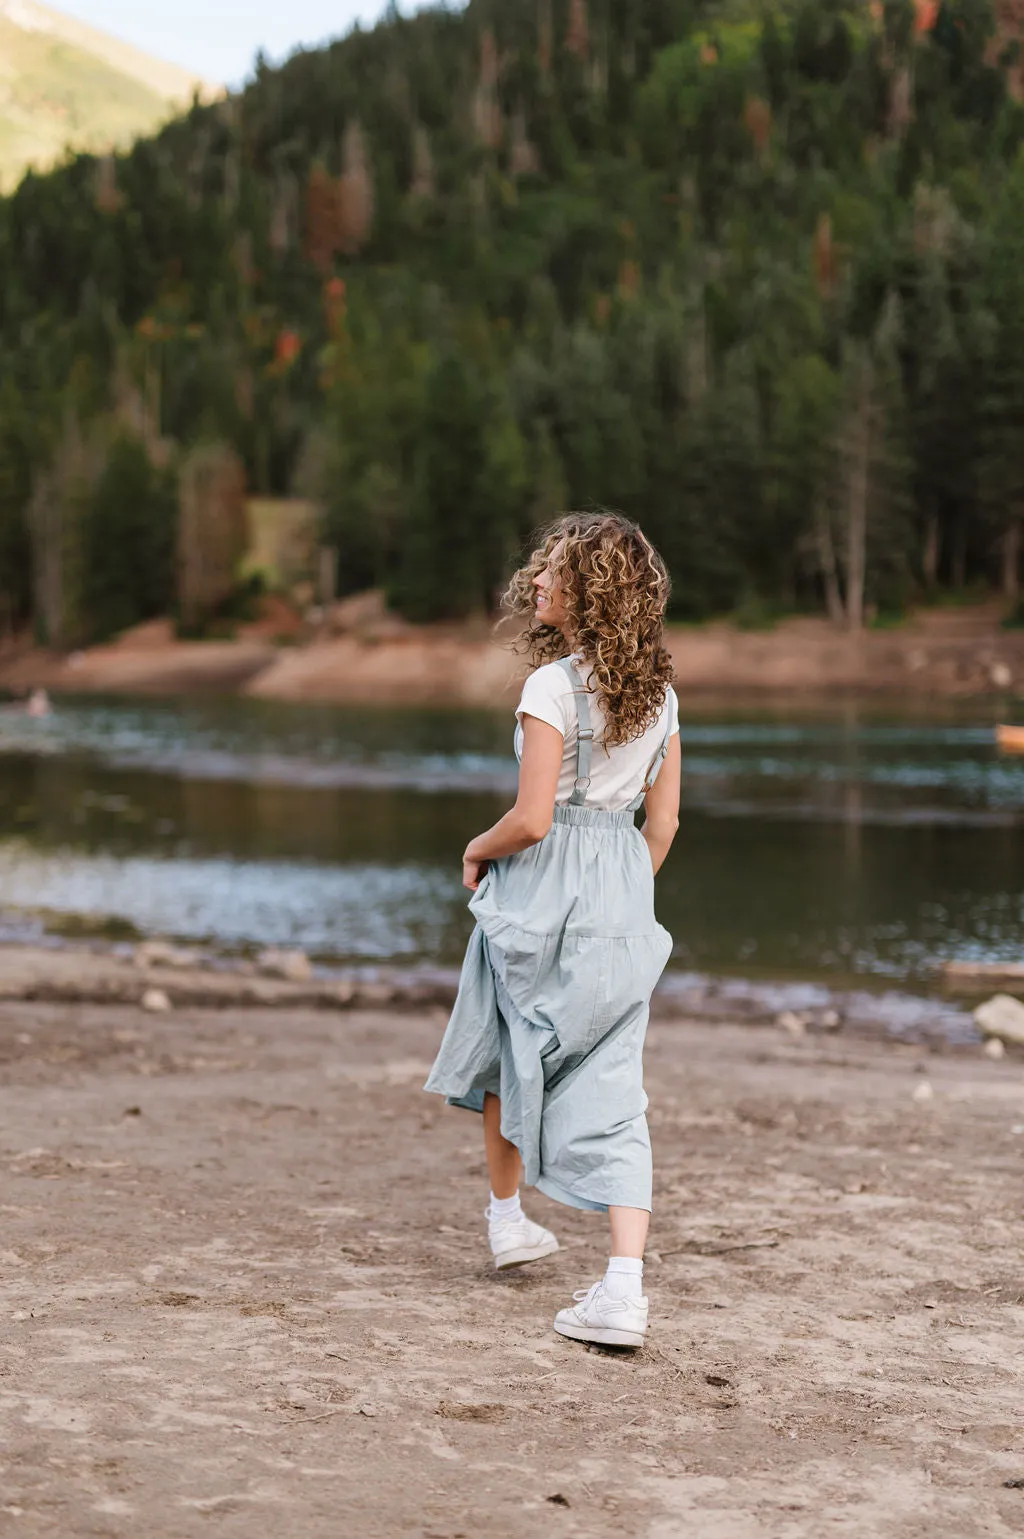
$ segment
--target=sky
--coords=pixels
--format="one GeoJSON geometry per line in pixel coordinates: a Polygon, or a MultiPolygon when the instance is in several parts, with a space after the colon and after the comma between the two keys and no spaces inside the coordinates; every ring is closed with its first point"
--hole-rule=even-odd
{"type": "MultiPolygon", "coordinates": [[[[366,27],[375,23],[385,8],[384,0],[161,0],[49,0],[54,8],[105,31],[165,61],[184,66],[209,80],[235,86],[249,75],[255,54],[261,48],[272,62],[282,59],[298,46],[309,46],[346,33],[357,20],[366,27]]],[[[405,13],[416,8],[416,0],[406,0],[400,7],[405,13]]]]}

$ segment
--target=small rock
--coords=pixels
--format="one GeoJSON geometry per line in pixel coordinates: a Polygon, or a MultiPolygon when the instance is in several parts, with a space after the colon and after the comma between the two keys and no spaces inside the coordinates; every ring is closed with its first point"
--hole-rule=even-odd
{"type": "Polygon", "coordinates": [[[351,1003],[355,997],[356,993],[356,988],[354,983],[349,980],[343,980],[335,985],[333,992],[338,1003],[342,1005],[347,1005],[351,1003]]]}
{"type": "Polygon", "coordinates": [[[804,1036],[806,1032],[806,1025],[803,1017],[792,1011],[787,1010],[778,1014],[776,1018],[776,1025],[795,1038],[804,1036]]]}
{"type": "Polygon", "coordinates": [[[990,668],[989,673],[990,681],[995,688],[1006,689],[1010,687],[1013,681],[1013,676],[1011,670],[1005,663],[995,661],[990,668]]]}
{"type": "Polygon", "coordinates": [[[123,1114],[124,1116],[139,1117],[143,1114],[139,1106],[131,1106],[126,1108],[123,1114]]]}
{"type": "Polygon", "coordinates": [[[152,967],[171,967],[181,969],[196,966],[198,961],[196,953],[176,946],[166,941],[155,939],[140,943],[134,950],[133,959],[135,966],[144,969],[152,967]]]}
{"type": "Polygon", "coordinates": [[[546,1501],[553,1505],[565,1508],[569,1508],[571,1504],[568,1498],[560,1491],[546,1497],[546,1501]]]}
{"type": "Polygon", "coordinates": [[[976,1008],[973,1013],[973,1020],[985,1038],[997,1038],[1006,1043],[1024,1045],[1024,1004],[1008,994],[997,994],[976,1008]]]}
{"type": "Polygon", "coordinates": [[[995,1037],[991,1037],[985,1043],[983,1049],[984,1055],[991,1059],[1000,1060],[1005,1056],[1005,1046],[1003,1041],[995,1037]]]}
{"type": "Polygon", "coordinates": [[[169,997],[162,989],[149,989],[144,994],[141,1001],[142,1009],[152,1013],[160,1013],[169,1012],[172,1007],[169,997]]]}
{"type": "Polygon", "coordinates": [[[913,1101],[917,1103],[926,1103],[934,1100],[934,1092],[930,1081],[923,1080],[917,1084],[912,1094],[913,1101]]]}
{"type": "Polygon", "coordinates": [[[306,953],[300,950],[288,950],[266,949],[257,957],[257,965],[262,974],[278,977],[290,982],[306,982],[312,977],[312,965],[306,953]]]}
{"type": "Polygon", "coordinates": [[[822,1030],[831,1031],[838,1030],[841,1025],[841,1017],[837,1011],[830,1009],[823,1011],[819,1019],[819,1024],[822,1030]]]}

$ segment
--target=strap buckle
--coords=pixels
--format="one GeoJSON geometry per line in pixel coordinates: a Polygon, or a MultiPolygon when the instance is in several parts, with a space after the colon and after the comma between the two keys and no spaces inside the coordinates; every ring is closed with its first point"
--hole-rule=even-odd
{"type": "Polygon", "coordinates": [[[589,742],[593,740],[594,736],[594,731],[592,727],[584,727],[580,726],[578,730],[578,738],[580,741],[589,742]]]}

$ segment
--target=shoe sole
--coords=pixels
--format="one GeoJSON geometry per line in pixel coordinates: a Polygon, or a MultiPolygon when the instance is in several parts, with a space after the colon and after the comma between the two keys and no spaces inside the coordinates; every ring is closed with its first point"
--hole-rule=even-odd
{"type": "Polygon", "coordinates": [[[556,1332],[568,1338],[599,1345],[628,1347],[636,1349],[644,1345],[645,1333],[628,1331],[607,1327],[581,1327],[560,1323],[556,1320],[553,1327],[556,1332]]]}
{"type": "Polygon", "coordinates": [[[552,1243],[534,1247],[526,1247],[504,1253],[499,1257],[495,1258],[495,1269],[502,1270],[522,1266],[547,1257],[558,1251],[559,1247],[558,1241],[552,1243]]]}

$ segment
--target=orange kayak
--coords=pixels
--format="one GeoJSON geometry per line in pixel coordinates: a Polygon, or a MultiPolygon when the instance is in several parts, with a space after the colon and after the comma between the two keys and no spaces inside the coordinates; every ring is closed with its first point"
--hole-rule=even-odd
{"type": "Polygon", "coordinates": [[[1024,753],[1024,726],[1010,725],[996,725],[996,739],[998,747],[1003,751],[1010,752],[1024,753]]]}

